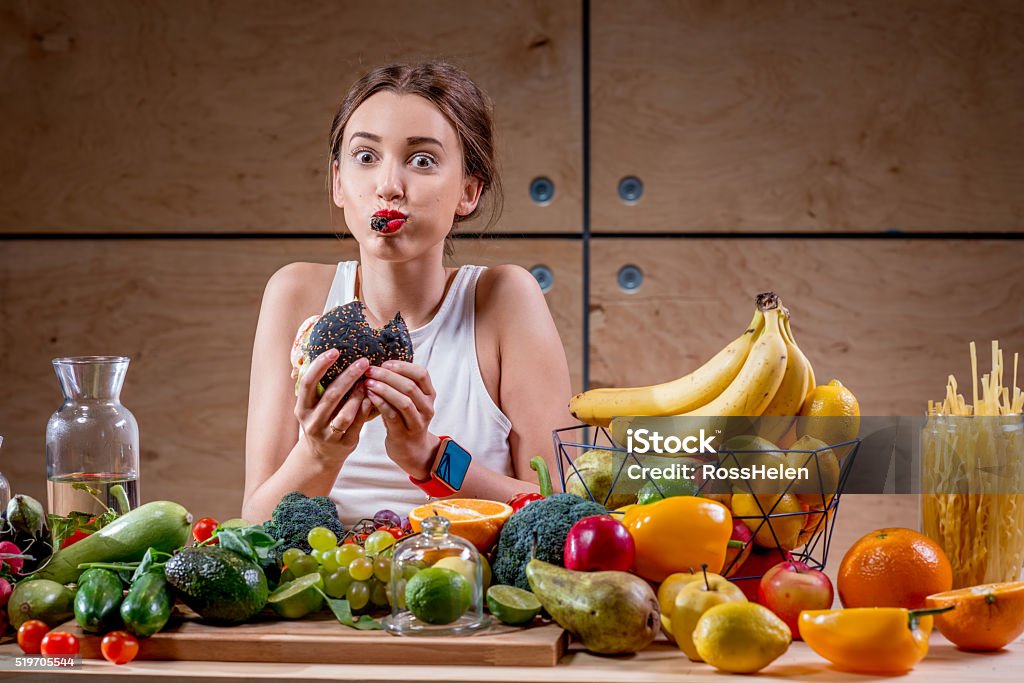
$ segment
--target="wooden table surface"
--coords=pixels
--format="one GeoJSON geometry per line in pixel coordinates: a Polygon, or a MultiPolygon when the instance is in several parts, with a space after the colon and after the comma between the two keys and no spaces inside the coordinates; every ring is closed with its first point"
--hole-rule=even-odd
{"type": "MultiPolygon", "coordinates": [[[[659,639],[651,647],[633,656],[609,658],[591,655],[573,644],[558,666],[549,668],[453,666],[394,666],[187,662],[135,662],[119,667],[103,661],[86,660],[71,673],[105,679],[115,676],[117,682],[179,680],[221,682],[227,680],[266,681],[364,681],[376,683],[385,681],[479,683],[623,683],[633,681],[649,681],[653,683],[751,681],[750,676],[729,676],[717,672],[708,665],[691,663],[674,647],[659,639]]],[[[958,650],[937,633],[933,633],[928,657],[907,675],[899,678],[901,682],[925,681],[929,683],[1021,680],[1024,667],[1024,637],[995,653],[969,653],[958,650]]],[[[800,642],[795,642],[783,656],[760,673],[765,678],[813,682],[887,680],[883,677],[845,673],[835,669],[800,642]]],[[[53,675],[53,671],[33,674],[14,668],[14,658],[22,654],[14,643],[0,645],[0,679],[11,677],[12,673],[20,680],[42,680],[53,675]]]]}

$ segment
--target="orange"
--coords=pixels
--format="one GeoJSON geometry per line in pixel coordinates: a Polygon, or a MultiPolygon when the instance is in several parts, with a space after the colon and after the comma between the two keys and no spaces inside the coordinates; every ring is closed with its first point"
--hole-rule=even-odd
{"type": "Polygon", "coordinates": [[[1024,582],[986,584],[954,590],[928,596],[926,602],[928,607],[944,607],[955,604],[954,610],[934,616],[935,627],[949,640],[961,648],[971,650],[998,650],[1013,641],[1024,632],[1024,582]]]}
{"type": "Polygon", "coordinates": [[[844,607],[900,607],[910,609],[924,608],[927,595],[952,590],[952,569],[947,557],[939,545],[929,538],[913,530],[904,528],[885,528],[867,534],[852,545],[842,559],[837,576],[837,591],[844,607]]]}
{"type": "MultiPolygon", "coordinates": [[[[860,426],[860,411],[859,404],[853,393],[834,378],[828,384],[815,387],[805,400],[801,408],[796,426],[798,439],[810,435],[830,446],[849,441],[857,437],[860,426]]],[[[848,446],[836,453],[839,460],[843,459],[852,448],[848,446]]]]}
{"type": "Polygon", "coordinates": [[[473,543],[480,551],[485,552],[496,543],[502,527],[513,511],[509,505],[494,500],[468,499],[449,499],[434,501],[415,508],[409,513],[410,525],[415,532],[420,532],[423,519],[435,514],[447,518],[450,523],[449,532],[473,543]]]}

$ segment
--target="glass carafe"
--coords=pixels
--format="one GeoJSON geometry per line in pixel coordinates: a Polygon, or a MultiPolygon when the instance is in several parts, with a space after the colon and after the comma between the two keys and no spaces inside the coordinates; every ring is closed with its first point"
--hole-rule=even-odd
{"type": "Polygon", "coordinates": [[[49,420],[46,431],[48,509],[50,513],[65,516],[74,511],[96,514],[110,507],[120,511],[119,496],[122,489],[131,508],[139,505],[139,432],[135,417],[120,401],[120,394],[130,358],[121,356],[86,356],[54,359],[52,362],[65,399],[49,420]]]}
{"type": "MultiPolygon", "coordinates": [[[[10,500],[11,496],[11,492],[10,485],[6,477],[0,471],[0,511],[5,511],[10,500]]],[[[2,447],[4,437],[0,436],[0,447],[2,447]]]]}

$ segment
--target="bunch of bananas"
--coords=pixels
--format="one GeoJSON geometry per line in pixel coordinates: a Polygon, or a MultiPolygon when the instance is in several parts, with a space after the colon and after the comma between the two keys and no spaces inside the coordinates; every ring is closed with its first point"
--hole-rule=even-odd
{"type": "MultiPolygon", "coordinates": [[[[797,416],[805,399],[815,388],[815,377],[810,363],[795,341],[790,327],[788,311],[774,292],[757,294],[755,313],[748,328],[706,363],[689,374],[665,383],[643,387],[594,389],[575,395],[570,401],[569,408],[574,417],[588,424],[612,428],[612,437],[621,444],[627,429],[636,424],[636,418],[670,416],[721,418],[737,416],[797,416]]],[[[773,442],[787,432],[791,420],[770,421],[774,434],[761,434],[773,442]]]]}

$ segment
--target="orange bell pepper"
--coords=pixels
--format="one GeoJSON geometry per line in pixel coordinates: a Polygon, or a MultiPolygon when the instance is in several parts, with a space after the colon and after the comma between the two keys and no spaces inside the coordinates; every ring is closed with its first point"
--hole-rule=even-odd
{"type": "Polygon", "coordinates": [[[630,507],[625,513],[622,521],[634,539],[635,547],[635,573],[649,581],[660,582],[672,573],[698,571],[705,563],[709,572],[720,573],[724,565],[728,546],[733,529],[732,515],[727,507],[714,500],[693,496],[674,496],[649,504],[630,507]]]}
{"type": "Polygon", "coordinates": [[[927,655],[928,641],[933,625],[932,615],[952,609],[948,607],[939,609],[908,610],[904,608],[852,608],[836,610],[803,610],[799,617],[799,632],[806,644],[818,654],[845,671],[862,673],[893,674],[907,672],[927,655]]]}

